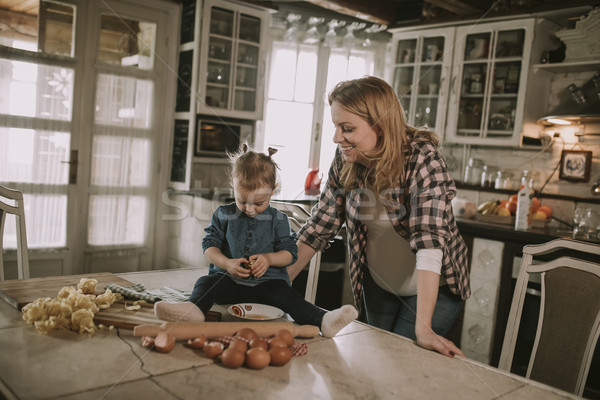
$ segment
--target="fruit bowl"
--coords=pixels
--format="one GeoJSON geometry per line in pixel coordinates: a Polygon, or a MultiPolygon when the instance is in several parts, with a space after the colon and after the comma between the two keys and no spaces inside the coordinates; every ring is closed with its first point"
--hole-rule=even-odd
{"type": "MultiPolygon", "coordinates": [[[[516,217],[514,216],[500,216],[492,214],[482,214],[478,213],[474,215],[476,220],[483,222],[495,223],[497,224],[514,226],[516,217]]],[[[551,220],[549,219],[544,220],[538,219],[532,219],[531,227],[536,228],[545,228],[551,220]]]]}

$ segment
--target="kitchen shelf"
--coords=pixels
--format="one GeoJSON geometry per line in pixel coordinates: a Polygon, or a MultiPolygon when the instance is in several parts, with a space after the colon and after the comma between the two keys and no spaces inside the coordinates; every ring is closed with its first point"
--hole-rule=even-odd
{"type": "Polygon", "coordinates": [[[534,71],[538,71],[538,70],[551,72],[554,73],[566,73],[585,72],[600,71],[600,60],[590,60],[588,61],[568,62],[554,63],[538,64],[534,64],[533,67],[534,71]]]}
{"type": "MultiPolygon", "coordinates": [[[[547,199],[564,200],[578,202],[583,202],[596,204],[600,204],[600,197],[586,197],[572,196],[560,194],[546,193],[542,193],[541,195],[536,190],[535,195],[541,198],[547,199]]],[[[456,181],[456,185],[458,189],[470,190],[484,192],[494,193],[510,195],[518,193],[518,189],[499,189],[484,187],[477,185],[471,185],[456,181]]]]}

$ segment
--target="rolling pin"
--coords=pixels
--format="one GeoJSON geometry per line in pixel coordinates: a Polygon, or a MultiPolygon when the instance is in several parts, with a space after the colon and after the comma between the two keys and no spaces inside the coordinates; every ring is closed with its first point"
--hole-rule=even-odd
{"type": "Polygon", "coordinates": [[[133,335],[139,337],[146,336],[155,337],[161,331],[165,331],[170,335],[179,340],[188,339],[192,339],[203,335],[210,339],[221,336],[232,336],[238,331],[243,328],[249,328],[254,330],[259,337],[267,337],[276,334],[280,329],[285,329],[292,333],[294,337],[311,338],[319,335],[320,330],[317,326],[307,325],[297,325],[291,322],[166,322],[159,326],[145,325],[134,326],[133,335]]]}

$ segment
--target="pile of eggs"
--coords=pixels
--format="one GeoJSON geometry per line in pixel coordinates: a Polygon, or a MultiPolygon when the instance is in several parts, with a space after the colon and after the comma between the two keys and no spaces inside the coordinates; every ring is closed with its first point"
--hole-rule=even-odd
{"type": "Polygon", "coordinates": [[[294,343],[294,337],[290,331],[284,329],[280,330],[273,336],[269,338],[260,338],[253,329],[247,328],[243,328],[234,334],[233,339],[227,346],[219,341],[207,341],[206,337],[201,336],[197,338],[188,340],[188,346],[195,348],[201,348],[208,357],[215,359],[219,358],[223,365],[229,368],[238,368],[245,364],[248,368],[255,369],[262,369],[269,365],[280,366],[287,364],[293,355],[290,348],[294,343]]]}

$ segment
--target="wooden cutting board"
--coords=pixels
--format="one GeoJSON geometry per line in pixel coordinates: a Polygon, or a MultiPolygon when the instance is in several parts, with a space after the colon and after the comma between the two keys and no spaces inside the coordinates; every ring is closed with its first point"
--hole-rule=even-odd
{"type": "Polygon", "coordinates": [[[40,298],[47,297],[56,298],[58,293],[63,287],[70,286],[76,286],[82,278],[98,279],[96,294],[100,294],[104,292],[104,286],[110,283],[113,283],[122,286],[130,286],[135,284],[111,273],[91,273],[89,274],[58,276],[26,279],[20,280],[8,280],[0,282],[0,296],[8,303],[20,311],[23,306],[40,298]]]}
{"type": "MultiPolygon", "coordinates": [[[[96,295],[103,293],[105,285],[112,283],[122,286],[130,286],[134,283],[110,273],[93,273],[88,274],[35,278],[20,280],[9,280],[0,282],[0,295],[5,301],[16,309],[21,310],[23,306],[40,298],[45,297],[56,298],[59,291],[66,286],[76,286],[82,277],[98,279],[96,295]]],[[[97,313],[94,319],[96,323],[128,329],[138,325],[159,325],[163,322],[154,317],[153,305],[142,305],[141,310],[131,311],[124,308],[126,304],[130,306],[134,303],[132,299],[113,304],[109,309],[103,309],[97,313]]]]}
{"type": "Polygon", "coordinates": [[[138,310],[127,310],[124,306],[132,306],[134,302],[133,300],[125,300],[113,304],[110,308],[100,310],[95,316],[93,321],[97,324],[102,324],[106,326],[112,326],[125,329],[132,329],[136,326],[141,325],[160,325],[165,322],[158,319],[154,314],[153,304],[140,304],[141,308],[138,310]]]}

